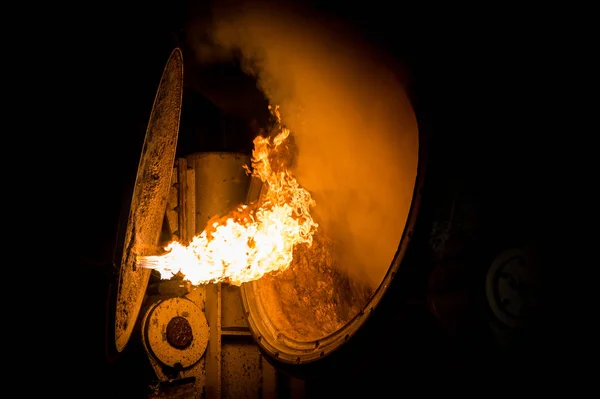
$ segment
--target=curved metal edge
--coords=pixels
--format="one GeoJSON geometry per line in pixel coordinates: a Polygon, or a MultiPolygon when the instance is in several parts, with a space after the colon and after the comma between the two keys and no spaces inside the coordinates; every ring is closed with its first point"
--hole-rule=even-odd
{"type": "MultiPolygon", "coordinates": [[[[132,326],[125,339],[126,343],[120,348],[116,341],[117,340],[115,328],[116,318],[116,309],[118,300],[121,275],[120,269],[126,232],[128,227],[128,218],[135,189],[135,180],[133,186],[127,196],[128,202],[126,211],[119,223],[117,235],[117,240],[113,254],[113,265],[115,281],[109,286],[107,303],[106,334],[105,350],[107,358],[110,362],[114,362],[118,356],[125,348],[130,339],[133,332],[132,326]]],[[[159,83],[153,102],[150,118],[148,123],[151,123],[152,116],[156,109],[156,105],[159,100],[160,88],[165,79],[170,66],[173,62],[177,62],[180,70],[182,87],[179,91],[180,103],[183,95],[183,57],[181,49],[176,47],[171,52],[163,69],[159,83]]],[[[145,281],[140,290],[145,293],[150,276],[150,271],[148,271],[145,281]]],[[[147,143],[149,126],[147,126],[142,149],[142,156],[147,143]]],[[[137,322],[142,305],[141,300],[138,307],[137,305],[134,318],[137,322]]],[[[179,113],[177,129],[179,129],[180,117],[179,113]]],[[[138,166],[138,171],[141,164],[141,157],[138,166]]],[[[178,112],[181,113],[181,106],[178,112]]]]}
{"type": "Polygon", "coordinates": [[[281,336],[265,338],[260,334],[275,330],[268,324],[267,318],[259,316],[265,313],[261,310],[260,301],[256,299],[255,288],[256,282],[244,283],[241,288],[242,305],[246,314],[252,336],[262,350],[279,362],[295,365],[312,363],[326,357],[331,354],[348,341],[363,325],[378,305],[396,274],[409,247],[417,221],[421,205],[428,161],[429,135],[420,129],[417,118],[418,152],[417,171],[409,213],[399,245],[390,267],[376,291],[361,311],[341,329],[319,340],[300,342],[281,336]],[[276,344],[282,341],[286,346],[276,344]]]}
{"type": "Polygon", "coordinates": [[[502,267],[508,263],[511,259],[521,257],[528,257],[528,255],[524,249],[520,248],[512,248],[500,253],[493,261],[489,268],[486,276],[485,287],[486,297],[490,308],[494,316],[503,324],[513,329],[523,328],[526,324],[525,320],[510,317],[505,311],[500,308],[499,303],[499,299],[497,296],[497,288],[498,274],[502,267]]]}
{"type": "Polygon", "coordinates": [[[160,361],[158,357],[154,352],[149,342],[149,338],[147,336],[148,327],[151,316],[153,312],[164,300],[159,300],[148,307],[144,313],[141,323],[142,327],[142,334],[141,334],[143,346],[147,354],[151,355],[156,361],[160,361]]]}

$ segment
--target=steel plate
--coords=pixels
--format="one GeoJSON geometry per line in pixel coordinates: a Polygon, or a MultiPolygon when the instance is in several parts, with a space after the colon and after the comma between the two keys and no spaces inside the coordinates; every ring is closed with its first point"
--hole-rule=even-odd
{"type": "Polygon", "coordinates": [[[135,268],[135,255],[149,255],[156,253],[167,201],[175,159],[180,120],[183,82],[183,58],[180,49],[176,48],[171,54],[164,68],[156,94],[151,112],[141,153],[129,211],[119,267],[115,315],[114,320],[114,337],[117,352],[123,351],[129,341],[143,302],[151,271],[147,269],[135,268]]]}

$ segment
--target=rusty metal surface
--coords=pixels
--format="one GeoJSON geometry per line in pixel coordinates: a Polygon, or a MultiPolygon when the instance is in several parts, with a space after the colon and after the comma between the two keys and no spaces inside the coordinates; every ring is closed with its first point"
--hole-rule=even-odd
{"type": "Polygon", "coordinates": [[[178,158],[177,178],[178,198],[178,205],[177,209],[179,224],[179,238],[181,242],[186,244],[190,242],[193,237],[196,233],[195,222],[195,170],[190,166],[185,158],[178,158]]]}
{"type": "MultiPolygon", "coordinates": [[[[158,382],[152,386],[156,387],[153,398],[184,398],[203,399],[230,397],[241,398],[245,397],[266,399],[279,397],[278,384],[281,379],[278,372],[261,353],[249,330],[241,301],[240,288],[223,284],[209,284],[191,288],[181,281],[163,280],[147,289],[148,295],[154,295],[162,300],[183,296],[203,311],[210,327],[210,336],[205,353],[196,364],[181,370],[169,369],[148,350],[150,363],[156,374],[158,382]],[[165,388],[164,383],[181,381],[191,379],[187,384],[165,388]]],[[[197,163],[196,158],[205,158],[207,154],[198,154],[177,160],[174,173],[178,175],[176,182],[177,194],[177,207],[173,207],[178,213],[180,235],[185,243],[203,230],[205,222],[195,230],[196,208],[196,195],[215,195],[220,202],[200,201],[201,207],[197,210],[203,222],[214,213],[224,213],[231,209],[231,204],[245,201],[245,182],[240,188],[236,178],[231,179],[232,175],[238,174],[243,163],[238,154],[214,153],[197,163]],[[198,194],[196,188],[197,172],[201,177],[203,192],[198,194]],[[215,174],[209,175],[209,170],[214,170],[215,174]]],[[[172,339],[175,347],[188,345],[185,332],[187,326],[183,326],[180,336],[172,339]]],[[[150,314],[148,310],[143,323],[145,329],[149,324],[150,314]]],[[[168,323],[162,339],[169,343],[168,323]]],[[[157,303],[153,296],[145,303],[157,303]]],[[[294,387],[294,394],[302,391],[294,387]]],[[[150,311],[155,305],[147,305],[150,311]]],[[[195,325],[188,323],[192,330],[195,325]]]]}
{"type": "Polygon", "coordinates": [[[207,320],[211,329],[211,333],[205,359],[206,379],[206,399],[221,399],[221,394],[222,382],[221,378],[222,362],[221,310],[221,284],[209,284],[205,286],[206,292],[206,296],[205,307],[207,320]]]}
{"type": "MultiPolygon", "coordinates": [[[[259,348],[252,339],[243,309],[239,287],[230,286],[226,284],[209,284],[204,287],[206,291],[205,311],[211,330],[208,348],[205,356],[206,380],[205,399],[230,398],[275,398],[277,391],[277,372],[260,354],[259,348]]],[[[250,179],[242,167],[251,161],[247,155],[233,153],[198,153],[187,156],[187,161],[194,171],[195,181],[196,233],[200,234],[206,226],[206,222],[216,215],[223,215],[246,201],[250,179]]]]}
{"type": "Polygon", "coordinates": [[[203,312],[195,303],[185,298],[172,298],[161,301],[148,311],[144,324],[144,337],[147,348],[162,364],[174,368],[178,367],[187,368],[192,366],[200,360],[207,347],[209,335],[209,328],[203,312]]]}
{"type": "Polygon", "coordinates": [[[246,201],[250,178],[244,170],[243,165],[250,165],[250,158],[244,154],[215,152],[191,154],[187,158],[188,165],[192,166],[195,172],[196,229],[198,234],[202,232],[211,218],[216,215],[224,215],[246,201]]]}
{"type": "Polygon", "coordinates": [[[152,109],[141,154],[130,208],[119,270],[115,318],[115,343],[117,351],[121,352],[128,343],[141,308],[150,274],[150,269],[140,269],[135,267],[135,255],[151,254],[156,251],[165,214],[174,162],[179,129],[183,81],[183,61],[181,51],[176,48],[171,54],[163,71],[152,109]]]}
{"type": "MultiPolygon", "coordinates": [[[[158,383],[154,384],[155,390],[153,397],[197,399],[203,398],[206,385],[205,363],[202,359],[190,367],[180,370],[169,369],[148,352],[148,359],[156,375],[158,383]],[[176,384],[172,386],[171,382],[181,382],[189,381],[185,384],[176,384]]],[[[178,236],[185,244],[195,235],[195,172],[187,163],[186,158],[178,158],[174,172],[173,185],[177,193],[177,198],[173,199],[177,201],[177,206],[172,208],[178,213],[178,236]]],[[[149,298],[147,302],[154,302],[174,297],[184,297],[193,303],[204,312],[205,306],[206,286],[193,287],[180,280],[161,280],[156,286],[152,285],[148,287],[147,293],[158,298],[149,298]]]]}
{"type": "MultiPolygon", "coordinates": [[[[250,158],[244,154],[232,153],[209,152],[191,154],[186,158],[188,166],[192,168],[194,173],[195,234],[200,234],[204,229],[208,221],[215,215],[223,215],[246,201],[250,177],[244,172],[243,165],[249,164],[250,158]]],[[[210,399],[222,398],[222,303],[222,284],[209,284],[203,287],[206,291],[205,313],[210,327],[210,337],[205,359],[206,381],[205,398],[210,399]]]]}
{"type": "Polygon", "coordinates": [[[223,285],[221,293],[222,297],[221,301],[222,305],[222,329],[225,331],[229,330],[232,331],[239,331],[248,330],[248,326],[245,315],[241,299],[240,287],[237,286],[223,285]]]}
{"type": "Polygon", "coordinates": [[[231,399],[261,398],[260,394],[262,385],[262,357],[258,347],[248,338],[250,342],[232,342],[222,346],[222,374],[223,378],[222,393],[222,398],[231,399]]]}
{"type": "Polygon", "coordinates": [[[166,328],[166,338],[168,343],[172,346],[179,349],[184,349],[188,347],[191,343],[193,339],[193,333],[192,328],[189,322],[185,317],[181,316],[176,316],[169,321],[166,328]]]}
{"type": "Polygon", "coordinates": [[[257,289],[264,313],[261,318],[268,318],[270,323],[278,330],[278,334],[295,341],[317,341],[339,330],[363,309],[373,292],[367,285],[343,272],[332,240],[317,231],[314,236],[311,247],[299,246],[294,249],[294,258],[289,268],[281,273],[265,276],[253,284],[257,289]]]}

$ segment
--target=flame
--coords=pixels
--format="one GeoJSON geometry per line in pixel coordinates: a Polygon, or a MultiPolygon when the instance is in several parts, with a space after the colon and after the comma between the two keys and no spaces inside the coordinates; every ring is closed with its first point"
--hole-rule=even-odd
{"type": "Polygon", "coordinates": [[[241,205],[234,211],[222,218],[209,224],[202,233],[194,237],[187,246],[174,240],[165,247],[167,253],[155,256],[137,256],[137,262],[139,266],[158,270],[163,278],[167,275],[180,273],[194,285],[216,282],[226,282],[235,285],[258,279],[267,273],[287,270],[291,263],[295,246],[301,244],[311,246],[314,234],[318,226],[310,214],[310,208],[316,205],[309,192],[301,187],[285,163],[277,163],[276,158],[283,144],[290,135],[290,130],[282,126],[280,113],[277,106],[270,109],[277,119],[279,133],[272,138],[259,136],[254,139],[254,147],[251,160],[252,170],[245,165],[246,172],[264,182],[260,200],[255,206],[241,205]]]}

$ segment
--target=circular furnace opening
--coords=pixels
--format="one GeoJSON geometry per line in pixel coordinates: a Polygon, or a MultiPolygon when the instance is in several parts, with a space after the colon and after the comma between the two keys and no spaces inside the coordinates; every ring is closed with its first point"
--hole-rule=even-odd
{"type": "MultiPolygon", "coordinates": [[[[266,275],[257,280],[241,284],[242,300],[251,330],[260,347],[274,358],[285,363],[296,364],[308,363],[324,357],[343,345],[359,329],[382,298],[401,263],[410,240],[420,200],[423,166],[419,156],[420,149],[416,119],[411,106],[398,133],[401,138],[393,144],[402,144],[400,151],[402,155],[392,167],[400,171],[387,177],[393,177],[393,189],[377,189],[376,184],[386,179],[374,178],[364,183],[364,191],[353,194],[362,199],[358,203],[371,205],[360,209],[351,204],[335,213],[336,217],[315,215],[315,219],[320,225],[313,238],[313,246],[299,245],[294,249],[293,260],[289,268],[281,272],[266,275]],[[337,217],[339,224],[331,222],[337,217]]],[[[377,172],[378,165],[366,166],[363,176],[377,172]]],[[[328,200],[325,194],[317,199],[317,207],[328,200]]],[[[348,170],[348,177],[352,180],[352,173],[348,170]]],[[[250,203],[257,198],[248,198],[250,203]]],[[[347,165],[339,165],[340,170],[347,165]]],[[[381,148],[377,151],[387,152],[381,148]]]]}

